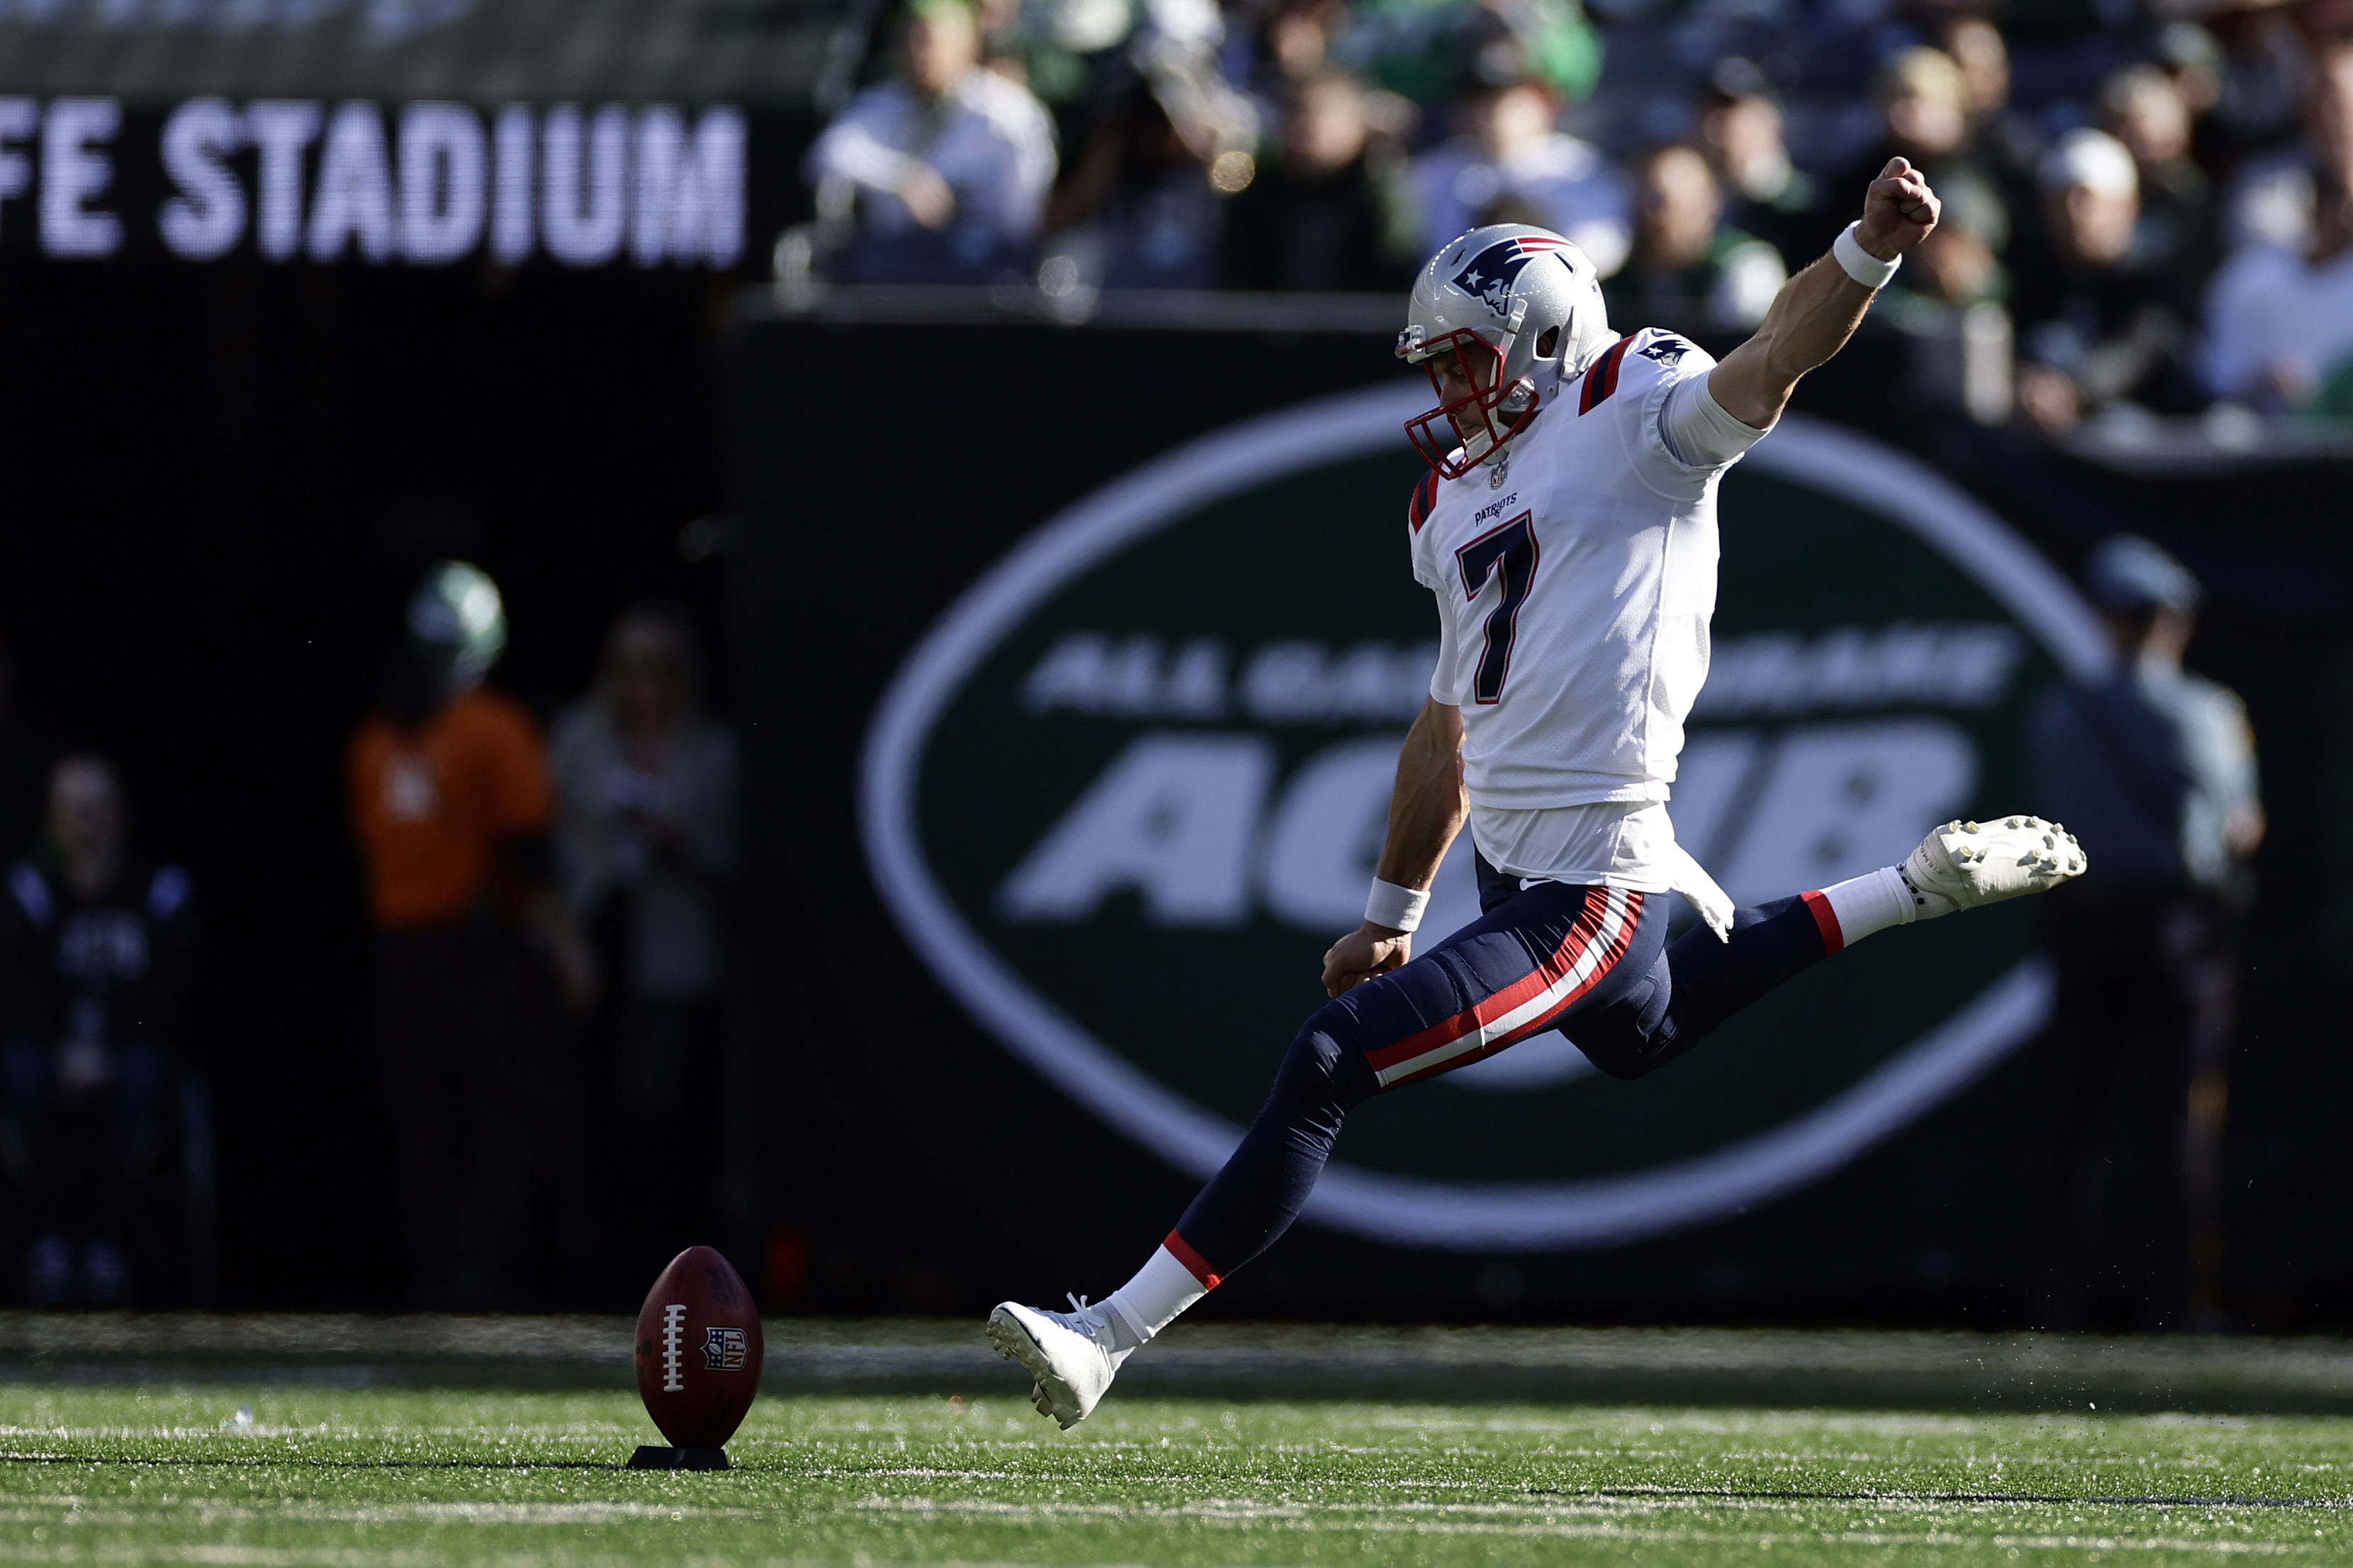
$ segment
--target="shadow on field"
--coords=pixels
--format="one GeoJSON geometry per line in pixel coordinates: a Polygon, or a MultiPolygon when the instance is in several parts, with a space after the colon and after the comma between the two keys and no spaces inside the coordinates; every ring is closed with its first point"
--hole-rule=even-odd
{"type": "MultiPolygon", "coordinates": [[[[1864,1410],[2353,1415],[2353,1342],[2324,1339],[2267,1340],[2188,1336],[2129,1339],[1853,1331],[1377,1328],[1187,1323],[1176,1325],[1122,1372],[1124,1395],[1247,1402],[1338,1400],[1505,1405],[1577,1405],[1864,1410]]],[[[625,1390],[631,1387],[629,1321],[620,1318],[259,1316],[0,1313],[0,1376],[56,1383],[219,1382],[494,1390],[625,1390]]],[[[838,1321],[785,1319],[767,1324],[767,1393],[1020,1398],[1026,1379],[986,1347],[978,1322],[897,1320],[838,1321]]]]}
{"type": "MultiPolygon", "coordinates": [[[[305,1468],[319,1470],[405,1470],[491,1472],[592,1472],[633,1471],[627,1463],[569,1460],[527,1461],[419,1460],[359,1458],[337,1459],[294,1454],[233,1458],[214,1456],[154,1458],[113,1455],[24,1453],[0,1452],[0,1465],[54,1465],[75,1468],[185,1469],[305,1468]]],[[[648,1470],[635,1473],[656,1474],[677,1473],[648,1470]]]]}
{"type": "Polygon", "coordinates": [[[1749,1501],[1848,1501],[1872,1503],[1908,1502],[1947,1504],[2097,1505],[2172,1508],[2237,1508],[2347,1510],[2353,1503],[2343,1500],[2250,1496],[2073,1495],[1921,1490],[1838,1490],[1706,1489],[1645,1487],[1600,1489],[1529,1489],[1529,1495],[1585,1499],[1710,1499],[1749,1501]]]}

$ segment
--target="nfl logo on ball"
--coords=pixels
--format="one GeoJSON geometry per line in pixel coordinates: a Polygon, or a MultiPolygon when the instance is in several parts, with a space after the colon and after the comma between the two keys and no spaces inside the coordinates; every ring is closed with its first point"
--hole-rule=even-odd
{"type": "Polygon", "coordinates": [[[744,1329],[733,1327],[712,1327],[707,1330],[704,1352],[707,1371],[740,1371],[746,1364],[747,1342],[744,1329]]]}

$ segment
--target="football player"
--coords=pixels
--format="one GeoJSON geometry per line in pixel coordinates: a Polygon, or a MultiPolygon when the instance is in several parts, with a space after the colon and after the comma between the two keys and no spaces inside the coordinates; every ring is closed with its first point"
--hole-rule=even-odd
{"type": "Polygon", "coordinates": [[[1092,1411],[1125,1357],[1283,1233],[1301,1210],[1349,1110],[1375,1094],[1474,1062],[1541,1031],[1561,1028],[1602,1071],[1630,1079],[1662,1067],[1767,991],[1873,932],[2046,889],[2085,871],[2084,848],[2057,825],[2027,815],[1937,827],[1899,865],[1751,909],[1736,909],[1675,840],[1666,807],[1689,710],[1707,673],[1717,564],[1715,497],[1720,475],[1773,427],[1801,377],[1839,352],[1900,263],[1936,226],[1940,205],[1921,173],[1896,157],[1868,187],[1862,218],[1781,290],[1758,332],[1720,363],[1670,332],[1609,329],[1593,263],[1563,237],[1523,225],[1482,226],[1443,247],[1419,276],[1397,353],[1428,371],[1440,401],[1407,428],[1430,467],[1407,507],[1413,573],[1437,598],[1441,642],[1428,699],[1401,751],[1386,840],[1362,926],[1325,954],[1326,1004],[1296,1034],[1264,1107],[1231,1156],[1137,1274],[1105,1300],[1063,1312],[1004,1302],[989,1318],[991,1342],[1034,1374],[1036,1407],[1068,1429],[1092,1411]],[[1435,872],[1467,816],[1485,915],[1416,957],[1414,937],[1435,872]],[[1688,898],[1706,924],[1668,945],[1666,893],[1688,898]]]}

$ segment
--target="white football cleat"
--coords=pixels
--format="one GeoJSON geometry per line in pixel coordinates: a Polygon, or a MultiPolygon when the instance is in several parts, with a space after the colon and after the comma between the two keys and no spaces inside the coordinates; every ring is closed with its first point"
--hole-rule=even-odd
{"type": "Polygon", "coordinates": [[[1092,1413],[1128,1352],[1113,1349],[1113,1333],[1103,1311],[1072,1298],[1073,1312],[1035,1309],[1009,1301],[995,1307],[987,1324],[990,1341],[1004,1358],[1018,1362],[1034,1375],[1032,1402],[1040,1414],[1051,1416],[1066,1431],[1092,1413]]]}
{"type": "Polygon", "coordinates": [[[2059,824],[2031,816],[2012,816],[1994,822],[1951,821],[1931,831],[1899,868],[1899,874],[1915,893],[1917,919],[1923,920],[2049,889],[2084,873],[2089,858],[2077,839],[2059,824]]]}

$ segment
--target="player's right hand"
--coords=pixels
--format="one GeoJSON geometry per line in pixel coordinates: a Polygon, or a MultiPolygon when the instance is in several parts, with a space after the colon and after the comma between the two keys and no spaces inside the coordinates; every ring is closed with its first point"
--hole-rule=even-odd
{"type": "Polygon", "coordinates": [[[1882,260],[1891,259],[1915,248],[1935,229],[1941,214],[1941,203],[1928,184],[1925,174],[1901,156],[1891,159],[1868,188],[1857,238],[1865,250],[1882,260]]]}
{"type": "Polygon", "coordinates": [[[1328,996],[1335,997],[1370,979],[1403,965],[1410,957],[1412,934],[1367,922],[1333,944],[1324,956],[1323,982],[1328,996]]]}

